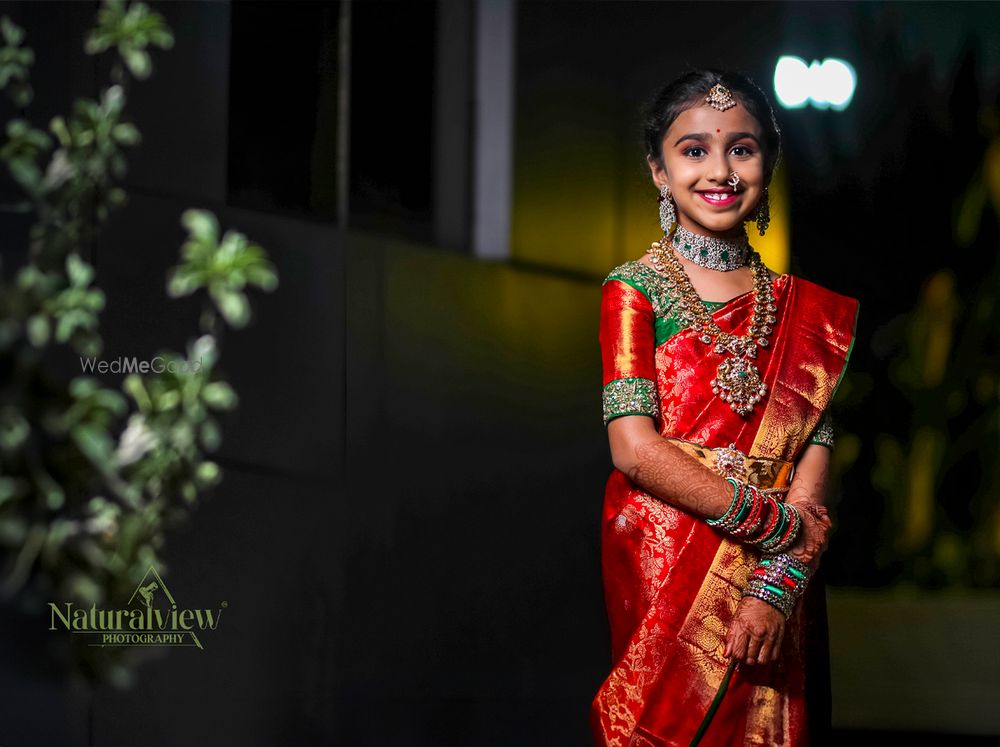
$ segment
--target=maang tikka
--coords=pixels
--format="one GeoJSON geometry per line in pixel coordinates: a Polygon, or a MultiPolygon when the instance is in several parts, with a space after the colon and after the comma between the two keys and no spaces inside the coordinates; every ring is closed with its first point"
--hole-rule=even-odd
{"type": "Polygon", "coordinates": [[[728,88],[718,83],[711,88],[709,93],[705,100],[708,105],[720,111],[724,111],[736,105],[736,101],[732,96],[728,88]]]}

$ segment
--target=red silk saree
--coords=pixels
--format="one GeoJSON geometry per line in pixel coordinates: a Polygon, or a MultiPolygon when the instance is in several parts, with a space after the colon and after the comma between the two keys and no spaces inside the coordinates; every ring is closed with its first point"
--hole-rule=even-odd
{"type": "MultiPolygon", "coordinates": [[[[796,459],[811,442],[832,447],[832,425],[826,410],[842,379],[854,344],[860,302],[788,273],[773,279],[777,320],[768,347],[758,349],[755,361],[769,390],[766,397],[744,418],[713,393],[710,385],[721,357],[671,314],[673,299],[661,274],[636,260],[615,267],[602,286],[600,341],[602,350],[605,424],[618,415],[643,414],[653,417],[659,434],[721,474],[732,474],[763,487],[787,487],[796,459]],[[735,468],[730,444],[739,450],[735,468]]],[[[601,533],[602,571],[611,638],[612,669],[591,703],[590,724],[596,745],[688,745],[705,716],[730,662],[723,656],[725,635],[747,579],[760,557],[757,551],[729,540],[696,516],[651,496],[615,468],[606,484],[601,533]]],[[[829,715],[829,671],[825,597],[821,566],[788,620],[778,660],[768,665],[739,665],[700,745],[809,745],[810,728],[829,715]]],[[[704,302],[722,330],[743,335],[750,324],[754,295],[750,291],[725,303],[704,302]]]]}

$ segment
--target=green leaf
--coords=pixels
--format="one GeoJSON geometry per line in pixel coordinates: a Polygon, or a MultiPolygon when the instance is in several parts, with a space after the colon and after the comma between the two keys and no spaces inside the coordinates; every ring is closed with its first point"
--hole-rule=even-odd
{"type": "Polygon", "coordinates": [[[192,237],[214,244],[217,242],[219,227],[218,222],[214,215],[209,211],[194,209],[188,209],[182,213],[181,220],[182,225],[188,229],[192,237]]]}
{"type": "Polygon", "coordinates": [[[30,193],[36,192],[41,178],[41,172],[36,164],[32,160],[25,158],[16,158],[8,161],[8,167],[13,178],[30,193]]]}
{"type": "Polygon", "coordinates": [[[98,54],[108,49],[111,43],[110,38],[98,32],[92,32],[85,38],[84,50],[86,54],[91,55],[98,54]]]}
{"type": "Polygon", "coordinates": [[[229,384],[223,381],[218,381],[207,384],[202,391],[202,397],[204,401],[209,408],[227,410],[233,408],[237,403],[237,396],[235,392],[229,384]]]}
{"type": "Polygon", "coordinates": [[[94,579],[81,573],[75,573],[70,577],[68,590],[71,597],[84,606],[95,604],[100,601],[101,597],[100,588],[94,579]]]}
{"type": "Polygon", "coordinates": [[[249,322],[250,308],[246,297],[243,292],[219,289],[212,293],[221,314],[230,325],[235,328],[242,328],[249,322]]]}
{"type": "Polygon", "coordinates": [[[85,326],[86,320],[79,311],[70,311],[59,316],[56,325],[55,338],[57,342],[64,343],[68,341],[73,333],[78,327],[85,326]]]}
{"type": "Polygon", "coordinates": [[[110,412],[119,415],[124,414],[128,408],[125,398],[117,391],[110,389],[99,389],[92,395],[92,399],[95,405],[105,409],[110,412]]]}
{"type": "Polygon", "coordinates": [[[210,461],[205,461],[200,463],[196,469],[195,478],[199,486],[206,487],[216,484],[221,480],[221,469],[217,463],[210,461]]]}
{"type": "Polygon", "coordinates": [[[167,411],[176,408],[180,402],[180,393],[176,390],[169,390],[159,394],[155,399],[157,411],[167,411]]]}
{"type": "Polygon", "coordinates": [[[214,365],[218,357],[218,346],[213,336],[206,334],[199,337],[189,346],[188,355],[188,359],[193,361],[197,360],[204,362],[204,370],[210,370],[214,365]]]}
{"type": "Polygon", "coordinates": [[[125,63],[128,67],[130,71],[136,78],[141,80],[145,79],[150,75],[152,68],[151,60],[149,56],[145,51],[129,49],[125,50],[119,50],[125,63]]]}
{"type": "Polygon", "coordinates": [[[278,285],[278,277],[275,271],[272,270],[269,265],[256,265],[246,268],[246,274],[247,282],[269,292],[274,290],[278,285]]]}
{"type": "Polygon", "coordinates": [[[126,376],[122,384],[122,389],[133,398],[141,412],[148,413],[152,410],[152,404],[150,396],[145,387],[142,377],[134,373],[126,376]]]}
{"type": "Polygon", "coordinates": [[[45,498],[46,506],[53,511],[57,511],[65,504],[65,494],[60,486],[46,473],[43,472],[39,475],[38,484],[40,489],[45,498]]]}
{"type": "Polygon", "coordinates": [[[64,119],[60,116],[55,116],[50,120],[49,129],[56,137],[63,148],[68,148],[71,144],[71,136],[64,119]]]}
{"type": "Polygon", "coordinates": [[[207,418],[200,426],[200,436],[201,442],[206,451],[212,452],[216,451],[221,444],[221,430],[215,420],[211,418],[207,418]]]}
{"type": "Polygon", "coordinates": [[[0,413],[0,449],[7,452],[12,452],[20,448],[27,438],[31,429],[29,424],[19,411],[12,406],[6,406],[0,413]]]}
{"type": "Polygon", "coordinates": [[[95,394],[100,387],[99,383],[94,377],[80,376],[72,380],[69,387],[71,395],[76,399],[85,399],[95,394]]]}
{"type": "Polygon", "coordinates": [[[202,285],[190,271],[184,267],[175,267],[168,270],[167,283],[167,293],[172,298],[176,298],[189,295],[199,288],[202,285]]]}
{"type": "Polygon", "coordinates": [[[15,47],[19,46],[24,37],[24,33],[22,29],[12,22],[8,17],[4,16],[0,21],[0,30],[2,30],[2,34],[5,41],[8,45],[15,47]]]}
{"type": "Polygon", "coordinates": [[[94,269],[75,252],[71,252],[67,257],[66,264],[68,276],[72,285],[79,286],[85,286],[89,284],[94,276],[94,269]]]}
{"type": "Polygon", "coordinates": [[[115,140],[123,145],[134,145],[141,142],[141,136],[138,130],[133,124],[127,123],[121,123],[114,126],[112,130],[112,135],[115,140]]]}
{"type": "Polygon", "coordinates": [[[113,461],[114,445],[110,436],[106,431],[99,427],[86,424],[78,424],[71,429],[71,435],[74,441],[80,449],[102,473],[108,473],[113,467],[113,461]]]}
{"type": "Polygon", "coordinates": [[[27,322],[27,331],[28,337],[32,345],[39,348],[43,347],[48,341],[50,334],[50,326],[48,318],[41,314],[35,314],[30,317],[27,322]]]}
{"type": "Polygon", "coordinates": [[[164,28],[155,27],[150,29],[148,36],[151,43],[163,49],[171,49],[174,44],[174,38],[171,32],[164,28]]]}

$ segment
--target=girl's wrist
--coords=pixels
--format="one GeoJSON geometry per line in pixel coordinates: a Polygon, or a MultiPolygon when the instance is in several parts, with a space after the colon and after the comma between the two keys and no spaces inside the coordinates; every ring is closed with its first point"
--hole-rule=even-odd
{"type": "Polygon", "coordinates": [[[797,601],[802,595],[813,573],[813,568],[786,553],[763,556],[757,566],[748,578],[746,587],[743,592],[743,596],[753,596],[769,604],[780,611],[786,618],[790,616],[797,601]]]}
{"type": "Polygon", "coordinates": [[[801,515],[796,507],[781,502],[772,494],[779,491],[772,489],[766,490],[731,477],[726,478],[733,491],[727,510],[719,516],[705,519],[710,526],[726,533],[735,540],[750,545],[763,552],[780,553],[795,545],[801,531],[801,515]]]}

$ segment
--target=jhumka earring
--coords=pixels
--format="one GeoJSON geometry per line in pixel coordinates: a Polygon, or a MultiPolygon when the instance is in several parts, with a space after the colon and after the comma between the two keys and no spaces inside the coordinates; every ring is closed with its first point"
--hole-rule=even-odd
{"type": "Polygon", "coordinates": [[[756,219],[758,230],[760,235],[763,237],[770,221],[769,207],[768,188],[764,187],[762,195],[756,213],[756,219]]]}
{"type": "Polygon", "coordinates": [[[660,194],[658,199],[660,222],[662,228],[665,236],[669,234],[676,220],[676,215],[668,184],[660,186],[660,194]]]}

